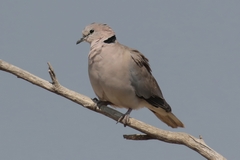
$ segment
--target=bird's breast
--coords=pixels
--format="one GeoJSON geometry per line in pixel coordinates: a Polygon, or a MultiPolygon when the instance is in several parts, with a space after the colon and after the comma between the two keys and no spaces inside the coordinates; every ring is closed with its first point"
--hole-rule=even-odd
{"type": "Polygon", "coordinates": [[[133,106],[138,106],[138,99],[135,98],[136,96],[129,77],[130,76],[129,65],[127,60],[128,56],[121,53],[116,50],[111,50],[111,52],[103,49],[98,54],[95,50],[95,54],[89,53],[89,61],[88,68],[90,81],[94,91],[101,100],[106,100],[111,102],[117,106],[122,107],[129,108],[130,106],[135,107],[133,106]]]}

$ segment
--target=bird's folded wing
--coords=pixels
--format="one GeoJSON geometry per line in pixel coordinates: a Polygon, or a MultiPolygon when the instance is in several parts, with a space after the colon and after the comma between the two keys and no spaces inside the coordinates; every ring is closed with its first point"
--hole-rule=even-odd
{"type": "Polygon", "coordinates": [[[155,78],[152,75],[148,60],[145,56],[138,51],[136,50],[130,49],[132,61],[133,61],[130,66],[131,85],[134,87],[136,95],[140,98],[144,99],[153,106],[159,108],[159,107],[163,109],[168,112],[171,112],[171,108],[165,100],[155,78]]]}

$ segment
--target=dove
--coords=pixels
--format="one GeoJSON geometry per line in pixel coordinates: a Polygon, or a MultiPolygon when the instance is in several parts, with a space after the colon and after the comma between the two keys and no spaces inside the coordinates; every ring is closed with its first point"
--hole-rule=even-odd
{"type": "Polygon", "coordinates": [[[82,38],[75,43],[78,44],[84,41],[90,43],[90,51],[88,55],[88,71],[90,82],[95,93],[99,99],[98,104],[110,105],[114,107],[128,109],[126,113],[117,120],[126,125],[129,123],[129,116],[132,110],[139,109],[143,107],[147,107],[151,111],[163,122],[173,128],[184,127],[184,124],[173,114],[170,106],[165,100],[158,84],[152,73],[148,59],[141,53],[137,50],[124,45],[118,42],[114,31],[107,24],[93,23],[84,28],[82,32],[82,38]]]}

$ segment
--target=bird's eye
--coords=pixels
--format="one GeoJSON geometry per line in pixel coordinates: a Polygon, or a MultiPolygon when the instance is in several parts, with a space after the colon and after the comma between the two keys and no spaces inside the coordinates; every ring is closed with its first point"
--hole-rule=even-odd
{"type": "Polygon", "coordinates": [[[95,31],[93,30],[94,29],[90,30],[90,34],[91,34],[95,31]]]}

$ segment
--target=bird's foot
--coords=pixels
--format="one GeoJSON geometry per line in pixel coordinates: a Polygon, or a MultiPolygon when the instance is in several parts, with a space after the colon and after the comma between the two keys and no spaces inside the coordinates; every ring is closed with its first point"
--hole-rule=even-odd
{"type": "Polygon", "coordinates": [[[106,106],[112,104],[111,102],[107,101],[103,101],[96,99],[98,98],[93,98],[92,100],[96,103],[98,108],[100,109],[102,105],[103,107],[103,105],[106,106]]]}
{"type": "Polygon", "coordinates": [[[122,122],[124,125],[125,128],[128,123],[129,125],[129,120],[130,114],[132,110],[130,107],[127,112],[120,117],[117,122],[118,124],[118,122],[122,122]]]}

